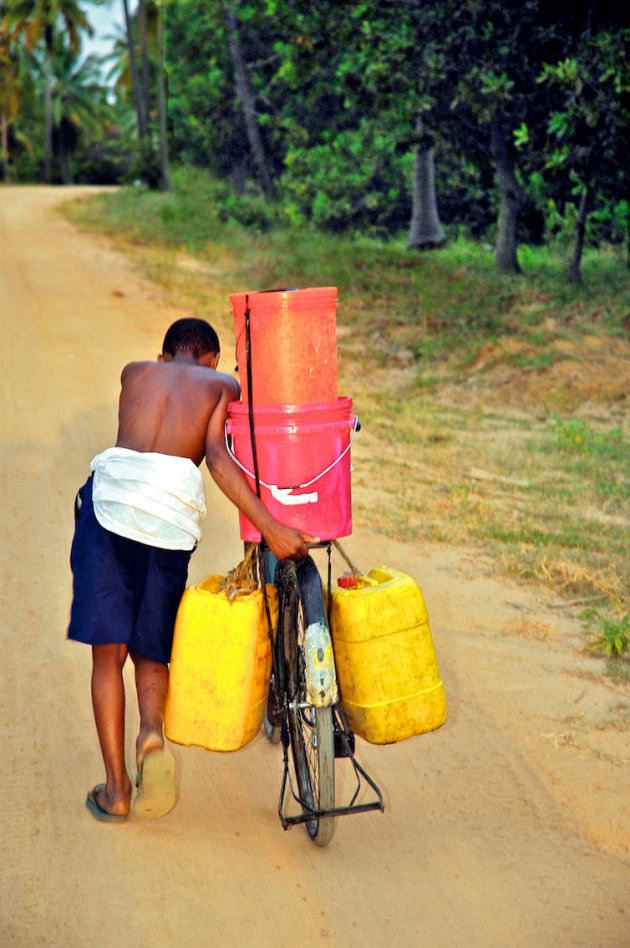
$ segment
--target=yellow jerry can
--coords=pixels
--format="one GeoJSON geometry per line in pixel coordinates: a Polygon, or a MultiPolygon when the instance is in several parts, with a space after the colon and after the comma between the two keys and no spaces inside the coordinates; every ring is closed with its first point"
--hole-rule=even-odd
{"type": "MultiPolygon", "coordinates": [[[[271,666],[271,652],[266,613],[261,589],[231,599],[219,588],[222,577],[213,575],[197,585],[187,588],[182,598],[176,620],[165,716],[165,734],[171,741],[185,745],[198,745],[214,751],[235,751],[247,744],[258,733],[264,716],[271,666]]],[[[266,587],[274,627],[277,614],[277,596],[274,586],[266,587]]]]}
{"type": "Polygon", "coordinates": [[[375,744],[396,742],[440,727],[446,719],[445,695],[432,640],[425,603],[417,584],[410,576],[389,567],[383,566],[368,573],[369,582],[333,591],[331,622],[337,675],[342,704],[354,733],[375,744]]]}

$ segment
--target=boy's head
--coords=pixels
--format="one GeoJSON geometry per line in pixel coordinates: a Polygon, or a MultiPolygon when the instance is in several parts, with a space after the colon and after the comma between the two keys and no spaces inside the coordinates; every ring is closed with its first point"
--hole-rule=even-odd
{"type": "Polygon", "coordinates": [[[162,349],[162,356],[174,358],[177,352],[189,354],[198,362],[202,357],[217,355],[217,362],[220,351],[220,346],[218,337],[211,325],[204,320],[196,318],[182,318],[173,323],[166,332],[162,349]]]}

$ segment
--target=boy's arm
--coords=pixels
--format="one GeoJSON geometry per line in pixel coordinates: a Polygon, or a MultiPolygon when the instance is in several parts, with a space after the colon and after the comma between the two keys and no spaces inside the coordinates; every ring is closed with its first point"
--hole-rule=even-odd
{"type": "Polygon", "coordinates": [[[219,488],[257,528],[264,537],[272,553],[279,559],[288,559],[306,556],[308,552],[306,541],[313,539],[292,528],[281,525],[266,509],[260,500],[251,489],[244,475],[231,459],[226,449],[224,427],[227,415],[227,406],[236,396],[225,387],[210,418],[206,436],[206,462],[212,477],[219,488]]]}

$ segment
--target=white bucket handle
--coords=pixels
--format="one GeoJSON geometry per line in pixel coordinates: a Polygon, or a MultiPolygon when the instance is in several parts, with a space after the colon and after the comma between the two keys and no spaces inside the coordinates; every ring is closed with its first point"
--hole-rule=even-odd
{"type": "MultiPolygon", "coordinates": [[[[354,420],[349,443],[340,455],[324,470],[306,483],[286,488],[282,488],[277,485],[269,485],[259,478],[259,483],[272,492],[273,496],[282,503],[295,503],[316,502],[317,498],[316,494],[307,495],[310,499],[297,497],[291,498],[286,496],[286,492],[306,488],[310,486],[329,472],[335,465],[339,463],[348,452],[352,446],[357,429],[359,420],[357,415],[354,415],[354,420]],[[282,499],[283,495],[287,499],[282,499]]],[[[232,451],[228,441],[227,420],[224,427],[225,444],[228,453],[232,459],[241,470],[251,478],[254,479],[255,475],[239,462],[232,451]]]]}

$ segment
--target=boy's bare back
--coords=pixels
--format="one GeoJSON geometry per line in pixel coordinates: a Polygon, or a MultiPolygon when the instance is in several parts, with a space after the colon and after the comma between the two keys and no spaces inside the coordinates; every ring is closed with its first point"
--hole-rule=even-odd
{"type": "Polygon", "coordinates": [[[204,459],[208,446],[208,438],[217,437],[222,430],[229,402],[239,397],[239,386],[235,379],[214,369],[217,359],[216,354],[211,354],[197,362],[179,354],[174,359],[169,356],[159,357],[159,362],[133,362],[124,367],[121,379],[122,387],[119,403],[119,424],[116,446],[142,452],[153,452],[190,458],[197,466],[204,459]]]}
{"type": "Polygon", "coordinates": [[[229,402],[239,399],[239,385],[233,377],[216,371],[219,358],[218,341],[215,336],[216,348],[211,344],[195,354],[191,345],[175,341],[171,350],[167,344],[169,334],[180,324],[175,322],[167,334],[162,352],[156,362],[131,362],[122,371],[119,407],[119,424],[116,446],[144,453],[150,452],[188,458],[199,467],[204,457],[212,478],[225,495],[255,524],[278,559],[299,558],[308,555],[307,542],[316,540],[291,527],[283,526],[268,512],[226,450],[224,430],[229,402]]]}

